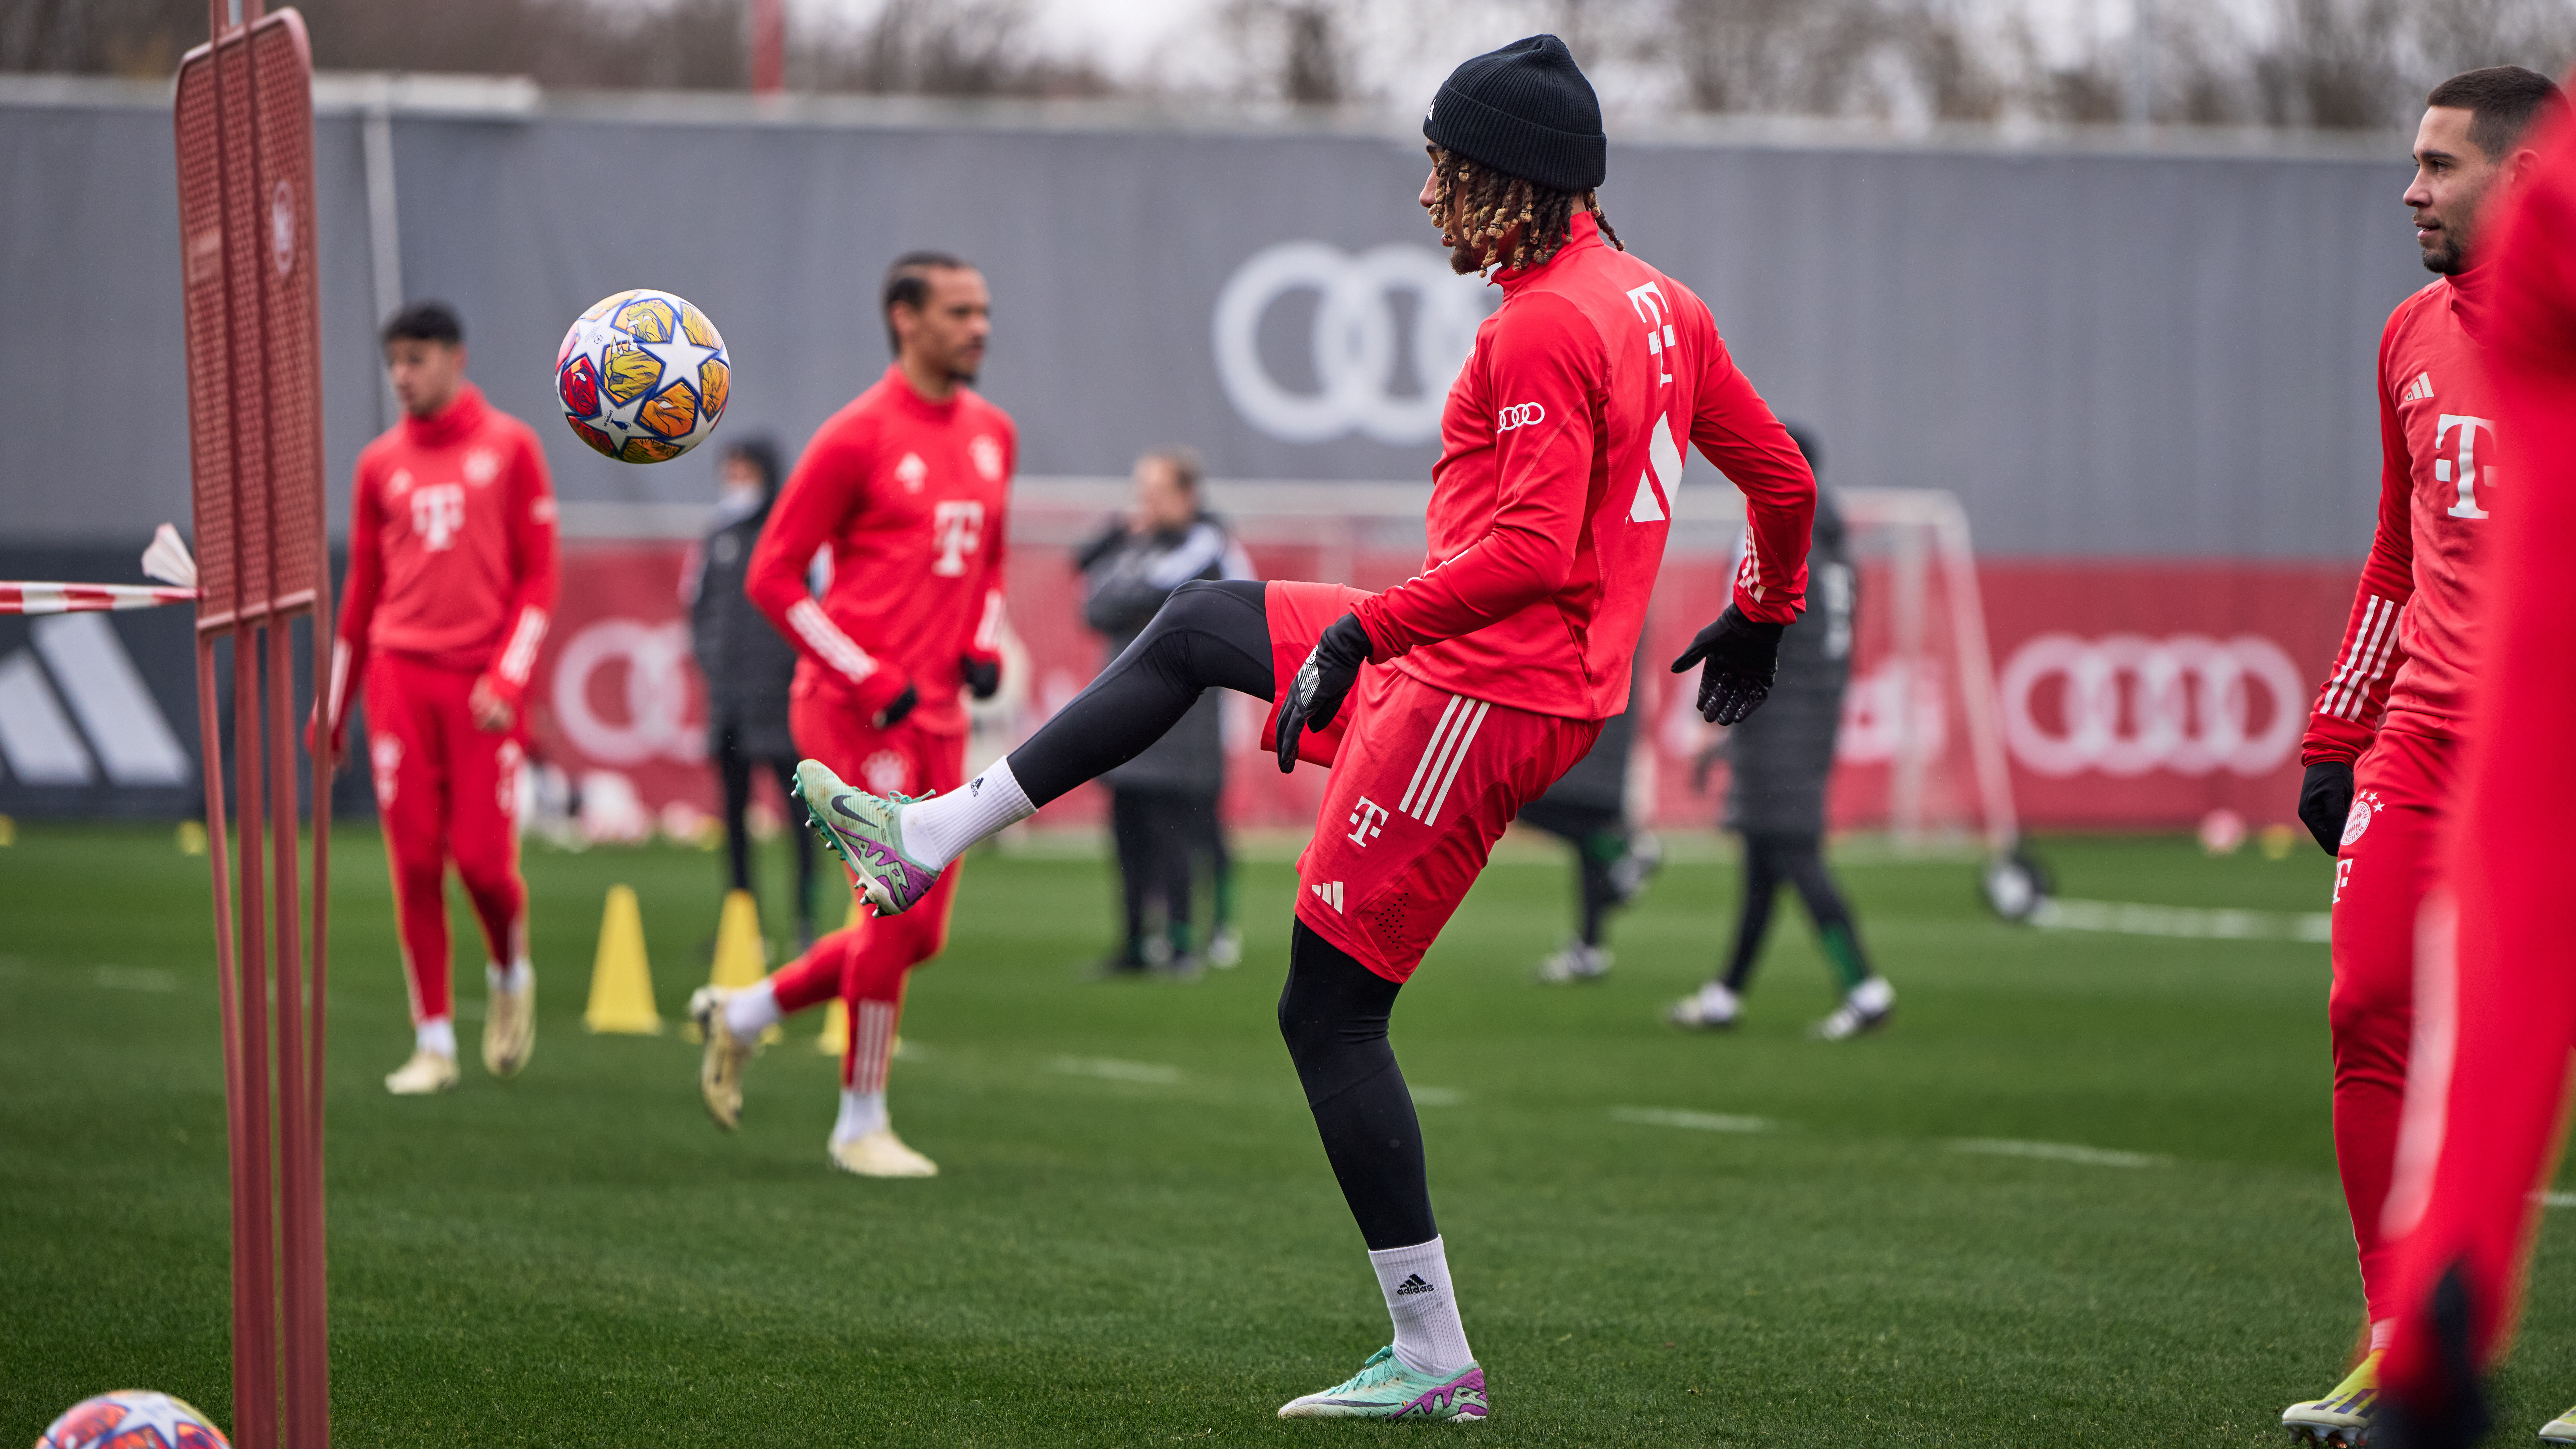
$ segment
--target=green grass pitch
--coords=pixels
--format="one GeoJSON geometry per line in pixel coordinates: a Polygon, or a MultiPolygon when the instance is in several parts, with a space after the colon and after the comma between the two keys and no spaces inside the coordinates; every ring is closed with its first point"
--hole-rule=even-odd
{"type": "MultiPolygon", "coordinates": [[[[1293,881],[1277,861],[1244,868],[1249,960],[1196,986],[1083,981],[1109,930],[1109,886],[1097,861],[979,856],[968,863],[951,950],[915,981],[893,1093],[899,1127],[944,1168],[935,1182],[861,1182],[825,1170],[835,1067],[810,1047],[813,1017],[755,1065],[739,1137],[706,1123],[682,1040],[586,1036],[578,1025],[604,891],[622,881],[641,892],[663,1011],[676,1019],[715,921],[717,857],[670,848],[529,853],[542,1031],[527,1075],[497,1084],[473,1061],[480,973],[462,969],[467,1081],[452,1097],[394,1101],[377,1084],[408,1048],[380,845],[349,829],[336,849],[328,1152],[335,1429],[342,1443],[1374,1444],[1425,1432],[1421,1426],[1282,1424],[1275,1404],[1339,1380],[1386,1339],[1385,1315],[1272,1026],[1293,881]]],[[[1843,872],[1901,1004],[1892,1031],[1842,1047],[1802,1039],[1831,996],[1800,916],[1787,909],[1744,1029],[1720,1038],[1676,1034],[1657,1014],[1711,968],[1733,899],[1730,867],[1676,863],[1617,929],[1618,970],[1596,987],[1539,988],[1529,970],[1565,929],[1568,872],[1554,855],[1516,850],[1490,870],[1398,1008],[1395,1043],[1424,1105],[1435,1200],[1496,1412],[1479,1436],[1521,1444],[2280,1444],[2279,1409],[2339,1376],[2359,1308],[2329,1145],[2322,946],[2045,934],[1988,919],[1964,864],[1851,863],[1843,872]],[[2072,1161],[1961,1151],[1963,1138],[2069,1144],[2146,1158],[2072,1161]],[[1713,1131],[1637,1119],[1638,1111],[1764,1118],[1770,1131],[1713,1131]]],[[[114,1386],[160,1387],[229,1420],[224,1119],[204,860],[178,854],[168,829],[28,825],[0,855],[0,1442],[27,1442],[70,1401],[114,1386]]],[[[2181,841],[2044,841],[2069,896],[2313,911],[2327,890],[2323,858],[2205,860],[2181,841]]],[[[2494,1443],[2517,1444],[2576,1395],[2570,1256],[2546,1242],[2494,1443]]],[[[460,959],[481,956],[460,909],[460,959]]]]}

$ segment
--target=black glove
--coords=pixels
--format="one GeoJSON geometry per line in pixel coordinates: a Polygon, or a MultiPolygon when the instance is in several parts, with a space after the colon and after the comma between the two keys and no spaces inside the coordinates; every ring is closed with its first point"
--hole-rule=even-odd
{"type": "Polygon", "coordinates": [[[1310,654],[1297,671],[1280,706],[1276,743],[1281,773],[1292,773],[1298,758],[1298,741],[1308,729],[1320,731],[1331,724],[1364,663],[1369,660],[1373,643],[1353,614],[1347,613],[1325,629],[1310,654]]]}
{"type": "Polygon", "coordinates": [[[901,693],[888,703],[871,721],[872,728],[885,729],[895,726],[912,711],[918,702],[917,690],[913,684],[907,682],[901,693]]]}
{"type": "Polygon", "coordinates": [[[1764,701],[1776,679],[1779,644],[1785,625],[1752,621],[1731,603],[1716,621],[1699,632],[1689,648],[1670,667],[1676,675],[1705,660],[1697,698],[1698,710],[1706,721],[1729,727],[1744,720],[1764,701]]]}
{"type": "Polygon", "coordinates": [[[2341,761],[2319,761],[2306,767],[2296,813],[2328,855],[2337,856],[2355,792],[2353,764],[2341,761]]]}
{"type": "Polygon", "coordinates": [[[982,701],[991,699],[999,690],[1001,678],[1001,667],[999,661],[967,656],[961,658],[961,670],[964,683],[974,699],[982,701]]]}

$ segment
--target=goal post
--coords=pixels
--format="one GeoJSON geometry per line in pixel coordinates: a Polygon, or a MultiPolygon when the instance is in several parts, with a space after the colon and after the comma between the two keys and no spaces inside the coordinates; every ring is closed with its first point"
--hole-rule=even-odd
{"type": "Polygon", "coordinates": [[[263,15],[261,0],[209,0],[211,40],[182,61],[174,101],[196,556],[198,688],[230,1144],[234,1442],[247,1447],[329,1443],[322,1158],[325,961],[329,782],[326,761],[310,761],[310,896],[299,860],[298,735],[292,632],[299,619],[312,629],[316,694],[326,682],[329,591],[324,537],[310,49],[302,19],[291,9],[263,15]],[[231,789],[227,792],[216,646],[228,641],[232,692],[231,789]]]}

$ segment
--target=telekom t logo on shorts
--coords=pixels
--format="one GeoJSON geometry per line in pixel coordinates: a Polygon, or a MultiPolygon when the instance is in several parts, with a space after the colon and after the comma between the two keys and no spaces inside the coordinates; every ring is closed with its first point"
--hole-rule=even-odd
{"type": "Polygon", "coordinates": [[[1356,845],[1365,848],[1370,839],[1382,833],[1381,827],[1391,812],[1363,795],[1347,821],[1355,827],[1346,838],[1356,845]]]}
{"type": "Polygon", "coordinates": [[[464,523],[464,489],[459,483],[424,486],[412,492],[410,503],[414,532],[431,552],[451,549],[464,523]]]}
{"type": "Polygon", "coordinates": [[[2453,482],[2457,488],[2457,502],[2447,510],[2449,517],[2480,521],[2491,516],[2477,504],[2476,490],[2480,483],[2494,485],[2492,464],[2481,474],[2476,458],[2477,439],[2481,429],[2492,439],[2494,432],[2494,422],[2473,416],[2443,414],[2438,417],[2435,446],[2438,453],[2456,431],[2456,457],[2436,457],[2433,474],[2437,482],[2453,482]]]}
{"type": "Polygon", "coordinates": [[[966,570],[965,559],[979,548],[984,519],[983,503],[973,500],[945,500],[935,504],[933,518],[934,543],[940,552],[931,569],[932,574],[950,577],[962,576],[966,570]]]}

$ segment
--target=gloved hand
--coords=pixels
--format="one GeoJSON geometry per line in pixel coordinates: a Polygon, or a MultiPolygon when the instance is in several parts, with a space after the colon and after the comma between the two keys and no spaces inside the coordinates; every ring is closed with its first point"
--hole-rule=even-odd
{"type": "Polygon", "coordinates": [[[2354,770],[2351,762],[2327,760],[2309,764],[2305,770],[2297,808],[2298,817],[2330,857],[2339,855],[2342,837],[2355,794],[2354,770]]]}
{"type": "Polygon", "coordinates": [[[1705,660],[1696,704],[1705,721],[1729,727],[1744,720],[1763,702],[1776,679],[1779,644],[1785,625],[1750,620],[1732,603],[1716,621],[1699,632],[1692,644],[1670,667],[1676,675],[1705,660]]]}
{"type": "Polygon", "coordinates": [[[873,728],[884,729],[890,728],[897,724],[913,710],[918,701],[917,690],[908,680],[899,693],[872,717],[870,723],[873,728]]]}
{"type": "Polygon", "coordinates": [[[1276,744],[1281,773],[1293,773],[1303,732],[1323,729],[1331,724],[1364,663],[1368,662],[1373,643],[1354,615],[1347,613],[1325,629],[1311,652],[1297,671],[1280,705],[1276,744]]]}
{"type": "Polygon", "coordinates": [[[961,658],[961,672],[966,687],[976,701],[990,700],[999,690],[1001,679],[1001,666],[999,660],[968,655],[961,658]]]}

